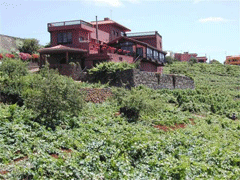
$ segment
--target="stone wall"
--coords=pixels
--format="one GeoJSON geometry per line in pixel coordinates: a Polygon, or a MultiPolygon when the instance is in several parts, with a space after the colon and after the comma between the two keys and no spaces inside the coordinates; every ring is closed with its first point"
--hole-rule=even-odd
{"type": "MultiPolygon", "coordinates": [[[[109,86],[124,87],[128,88],[135,87],[140,85],[144,85],[150,88],[155,89],[194,89],[195,87],[193,79],[189,77],[181,75],[169,74],[161,74],[153,72],[140,71],[139,69],[132,69],[128,70],[122,71],[116,73],[115,76],[110,76],[100,78],[102,84],[109,82],[109,86]]],[[[93,75],[90,75],[85,72],[82,72],[81,68],[76,66],[66,65],[61,65],[61,67],[54,67],[59,69],[60,74],[70,76],[75,80],[85,81],[92,82],[98,82],[93,75]]]]}
{"type": "MultiPolygon", "coordinates": [[[[150,88],[155,89],[194,89],[195,87],[193,79],[189,77],[180,75],[170,74],[160,74],[152,72],[141,71],[137,69],[130,69],[132,70],[127,70],[120,72],[116,73],[116,75],[114,79],[113,80],[112,77],[110,77],[101,82],[105,84],[108,80],[110,82],[109,85],[113,86],[131,88],[131,87],[135,87],[140,85],[144,85],[150,88]]],[[[89,74],[87,77],[87,81],[92,82],[93,78],[89,74]]]]}

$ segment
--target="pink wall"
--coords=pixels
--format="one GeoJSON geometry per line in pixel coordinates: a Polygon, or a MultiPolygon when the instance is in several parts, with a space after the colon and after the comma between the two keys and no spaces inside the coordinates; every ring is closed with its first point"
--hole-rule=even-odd
{"type": "Polygon", "coordinates": [[[157,72],[157,65],[154,64],[149,62],[141,62],[140,67],[141,70],[151,72],[157,72]]]}
{"type": "MultiPolygon", "coordinates": [[[[109,41],[109,33],[103,31],[99,29],[98,32],[98,40],[104,42],[104,43],[108,43],[109,41]]],[[[93,28],[91,33],[90,34],[90,38],[92,39],[96,39],[96,28],[93,28]]]]}
{"type": "Polygon", "coordinates": [[[158,66],[157,68],[157,72],[161,74],[163,73],[163,66],[158,66]]]}
{"type": "Polygon", "coordinates": [[[109,57],[110,61],[117,62],[124,62],[133,63],[134,59],[132,56],[123,55],[110,53],[107,53],[107,54],[109,57]]]}
{"type": "Polygon", "coordinates": [[[98,25],[98,28],[103,31],[107,32],[109,35],[109,41],[112,41],[114,39],[120,36],[121,36],[121,30],[118,28],[112,25],[108,24],[101,24],[103,25],[98,25]],[[113,31],[113,30],[118,33],[118,35],[117,37],[116,32],[114,36],[113,31]]]}
{"type": "Polygon", "coordinates": [[[131,37],[131,38],[147,43],[150,45],[153,45],[151,46],[158,48],[156,49],[162,50],[162,39],[159,35],[155,34],[156,35],[149,36],[133,37],[131,37]]]}
{"type": "Polygon", "coordinates": [[[186,53],[182,53],[184,54],[179,53],[175,53],[175,55],[174,55],[176,59],[178,59],[180,61],[188,61],[192,58],[190,57],[195,57],[196,59],[197,55],[196,53],[190,53],[192,54],[186,53]]]}
{"type": "Polygon", "coordinates": [[[157,35],[156,36],[156,43],[155,47],[160,50],[162,50],[162,37],[161,37],[157,35]]]}

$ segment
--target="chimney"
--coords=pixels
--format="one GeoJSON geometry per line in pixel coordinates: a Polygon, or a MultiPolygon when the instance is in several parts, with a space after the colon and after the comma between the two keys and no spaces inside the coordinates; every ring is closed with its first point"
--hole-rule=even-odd
{"type": "Polygon", "coordinates": [[[105,16],[104,21],[107,21],[111,19],[107,17],[106,17],[105,16]]]}

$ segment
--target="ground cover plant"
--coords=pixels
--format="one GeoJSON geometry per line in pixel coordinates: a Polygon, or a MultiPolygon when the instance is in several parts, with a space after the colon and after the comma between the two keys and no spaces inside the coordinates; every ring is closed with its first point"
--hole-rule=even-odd
{"type": "MultiPolygon", "coordinates": [[[[231,119],[231,113],[236,113],[238,120],[239,104],[239,93],[240,85],[238,81],[240,73],[240,68],[236,66],[226,66],[219,64],[199,64],[175,63],[165,66],[164,73],[175,73],[188,75],[195,79],[196,90],[152,90],[143,86],[128,90],[121,88],[111,88],[113,95],[103,103],[82,103],[76,114],[68,113],[69,109],[61,111],[60,123],[56,124],[54,129],[39,121],[35,121],[38,111],[25,103],[21,107],[16,104],[0,104],[0,178],[5,179],[240,179],[240,154],[239,149],[240,121],[231,119]],[[138,117],[133,120],[119,110],[124,107],[132,108],[139,112],[138,117]],[[156,128],[162,125],[171,127],[177,124],[185,124],[184,128],[164,130],[156,128]]],[[[38,82],[37,78],[44,78],[43,74],[26,74],[21,82],[23,86],[19,89],[20,96],[24,99],[25,87],[33,87],[34,92],[39,90],[34,83],[38,82]]],[[[81,89],[81,83],[76,82],[76,87],[81,89]]],[[[42,88],[52,92],[44,84],[42,88]]],[[[63,76],[58,76],[61,81],[63,86],[63,76]]],[[[59,98],[59,103],[64,103],[64,99],[59,98]]],[[[92,87],[83,83],[83,87],[92,87]]],[[[59,96],[61,96],[61,90],[59,90],[59,96]]],[[[53,78],[58,75],[53,74],[53,78]]],[[[9,80],[5,80],[6,85],[9,80]]],[[[70,87],[75,87],[72,83],[70,87]]],[[[36,102],[38,98],[34,98],[36,102]]]]}

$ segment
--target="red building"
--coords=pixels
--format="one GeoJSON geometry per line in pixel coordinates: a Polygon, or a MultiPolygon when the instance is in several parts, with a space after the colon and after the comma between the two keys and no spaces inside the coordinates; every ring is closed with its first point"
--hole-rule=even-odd
{"type": "Polygon", "coordinates": [[[140,66],[142,70],[154,72],[161,72],[165,59],[166,52],[162,51],[162,38],[157,31],[144,33],[129,33],[126,38],[126,32],[132,31],[131,30],[116,22],[105,17],[104,20],[88,22],[81,20],[48,23],[48,30],[51,38],[51,47],[45,48],[39,50],[40,56],[40,66],[47,60],[51,67],[56,67],[65,66],[72,62],[78,62],[82,68],[90,68],[99,62],[110,61],[118,62],[125,61],[131,63],[141,60],[140,66]]]}
{"type": "Polygon", "coordinates": [[[226,60],[225,60],[224,64],[235,65],[240,65],[240,55],[235,55],[237,56],[226,56],[226,60]]]}
{"type": "Polygon", "coordinates": [[[175,59],[179,60],[180,61],[188,61],[192,58],[196,58],[197,62],[201,63],[205,63],[207,60],[207,59],[205,56],[201,57],[197,57],[197,54],[195,53],[190,53],[190,54],[187,52],[182,53],[184,54],[180,53],[175,53],[174,55],[175,59]]]}

